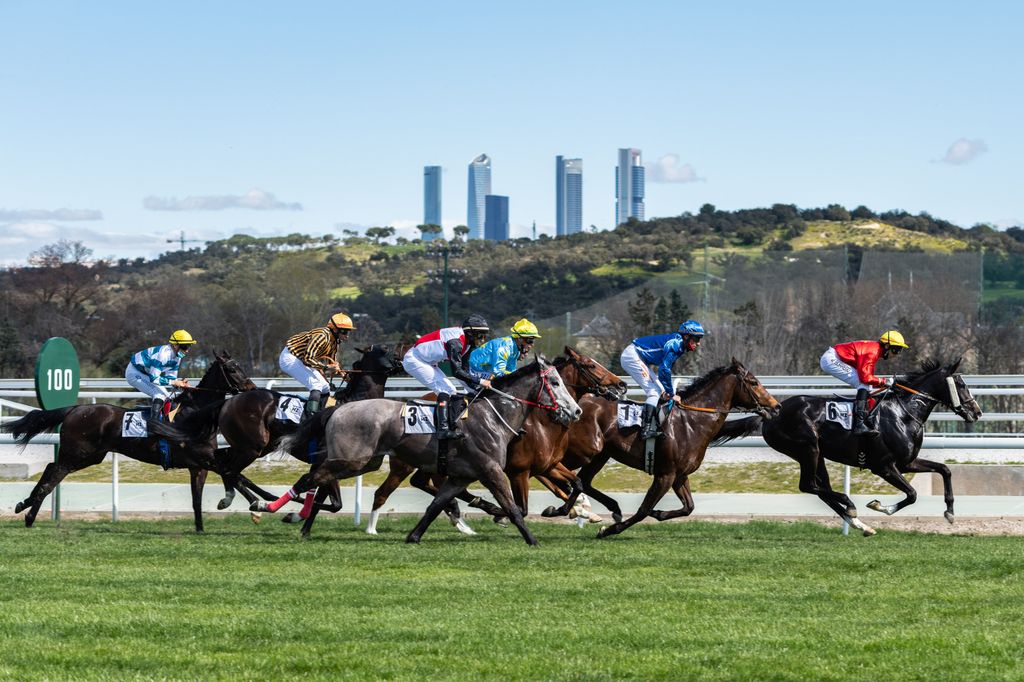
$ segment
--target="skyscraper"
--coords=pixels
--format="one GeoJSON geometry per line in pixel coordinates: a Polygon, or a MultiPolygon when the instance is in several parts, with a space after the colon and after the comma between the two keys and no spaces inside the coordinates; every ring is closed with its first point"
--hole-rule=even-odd
{"type": "Polygon", "coordinates": [[[486,219],[485,226],[485,239],[495,241],[504,241],[509,239],[509,200],[508,196],[492,195],[486,195],[485,200],[486,219]]]}
{"type": "MultiPolygon", "coordinates": [[[[423,224],[441,225],[442,205],[442,168],[438,166],[424,166],[424,209],[423,224]]],[[[428,241],[434,239],[437,235],[426,233],[423,239],[428,241]]]]}
{"type": "Polygon", "coordinates": [[[641,150],[630,148],[619,148],[618,153],[618,164],[616,168],[616,226],[626,222],[632,217],[644,220],[644,183],[645,179],[644,170],[641,159],[641,150]]]}
{"type": "Polygon", "coordinates": [[[470,229],[469,238],[476,239],[483,239],[486,214],[485,196],[491,193],[491,159],[485,154],[481,154],[469,164],[468,177],[467,225],[470,229]]]}
{"type": "Polygon", "coordinates": [[[576,234],[582,230],[582,159],[566,159],[561,156],[556,156],[556,235],[576,234]]]}

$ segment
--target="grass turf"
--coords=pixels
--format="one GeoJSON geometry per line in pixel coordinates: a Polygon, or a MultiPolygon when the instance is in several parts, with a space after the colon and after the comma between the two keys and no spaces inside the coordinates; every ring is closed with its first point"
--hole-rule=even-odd
{"type": "Polygon", "coordinates": [[[283,675],[325,679],[756,679],[760,680],[941,679],[1021,679],[1020,605],[1024,600],[1020,538],[947,536],[885,532],[874,538],[846,537],[817,524],[755,522],[739,525],[696,522],[640,525],[611,540],[594,540],[594,527],[532,523],[542,547],[527,549],[515,531],[481,521],[477,538],[462,537],[446,524],[435,524],[419,547],[402,544],[413,519],[381,520],[379,538],[367,537],[346,518],[321,520],[310,541],[298,541],[295,528],[273,523],[253,528],[245,517],[212,518],[205,537],[189,532],[190,521],[74,522],[23,529],[19,520],[0,521],[0,679],[263,678],[283,675]]]}

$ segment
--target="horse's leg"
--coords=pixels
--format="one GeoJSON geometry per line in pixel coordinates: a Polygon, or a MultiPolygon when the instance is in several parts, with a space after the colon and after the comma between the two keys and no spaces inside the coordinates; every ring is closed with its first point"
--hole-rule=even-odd
{"type": "Polygon", "coordinates": [[[693,512],[694,504],[687,475],[677,475],[672,485],[673,490],[682,503],[682,508],[666,512],[654,510],[650,513],[651,517],[661,521],[688,516],[693,512]]]}
{"type": "Polygon", "coordinates": [[[312,506],[301,530],[300,537],[304,538],[308,538],[315,518],[320,508],[319,502],[326,498],[330,492],[330,485],[322,485],[317,488],[312,506]]]}
{"type": "Polygon", "coordinates": [[[937,473],[942,477],[943,483],[944,499],[946,506],[946,510],[943,515],[950,524],[954,523],[954,518],[953,505],[954,501],[952,487],[951,473],[949,469],[945,464],[925,459],[915,459],[905,468],[904,472],[923,473],[937,473]]]}
{"type": "Polygon", "coordinates": [[[675,476],[674,472],[666,472],[655,475],[651,485],[635,514],[626,520],[601,528],[597,536],[601,538],[620,533],[636,523],[647,517],[671,486],[675,476]]]}
{"type": "Polygon", "coordinates": [[[510,486],[514,501],[524,518],[528,515],[529,483],[530,474],[528,470],[517,472],[507,478],[509,478],[510,486]]]}
{"type": "Polygon", "coordinates": [[[250,507],[250,511],[261,512],[269,512],[274,513],[288,502],[300,496],[305,492],[315,487],[314,476],[314,472],[311,471],[306,473],[296,481],[292,488],[283,495],[272,502],[268,503],[261,500],[252,503],[250,507]]]}
{"type": "Polygon", "coordinates": [[[473,479],[467,478],[458,478],[448,477],[442,485],[437,494],[428,506],[424,514],[406,539],[406,543],[419,543],[425,530],[456,495],[467,487],[473,479]]]}
{"type": "Polygon", "coordinates": [[[856,509],[845,495],[836,495],[831,486],[824,460],[813,446],[811,451],[802,453],[798,456],[786,453],[799,462],[801,471],[799,485],[799,489],[803,492],[816,495],[824,502],[843,520],[852,526],[862,531],[865,536],[875,535],[876,531],[858,519],[856,513],[856,509]],[[847,500],[848,504],[841,499],[847,500]]]}
{"type": "Polygon", "coordinates": [[[202,495],[208,472],[206,469],[189,468],[192,504],[195,522],[195,528],[197,533],[204,533],[202,510],[202,495]]]}
{"type": "Polygon", "coordinates": [[[508,480],[503,471],[492,459],[484,463],[481,475],[480,482],[484,484],[494,497],[510,520],[519,530],[525,542],[531,546],[537,546],[537,541],[524,522],[523,517],[513,497],[508,480]]]}
{"type": "Polygon", "coordinates": [[[30,509],[25,517],[25,527],[31,527],[35,520],[45,499],[60,482],[69,474],[96,464],[102,461],[105,453],[95,453],[91,459],[85,460],[78,459],[74,454],[69,455],[62,447],[58,452],[57,462],[49,463],[28,497],[15,506],[15,513],[19,513],[27,508],[30,509]]]}
{"type": "MultiPolygon", "coordinates": [[[[592,481],[608,461],[608,456],[602,455],[594,459],[580,470],[578,475],[581,483],[583,492],[606,507],[611,513],[615,523],[622,523],[623,515],[621,509],[616,500],[594,487],[592,481]]],[[[566,503],[567,509],[571,509],[575,502],[575,497],[570,502],[566,503]]]]}
{"type": "Polygon", "coordinates": [[[382,507],[390,496],[412,472],[413,469],[396,458],[392,458],[388,476],[374,492],[373,505],[366,531],[367,534],[377,535],[377,521],[382,507]]]}
{"type": "Polygon", "coordinates": [[[884,506],[876,499],[867,504],[868,508],[890,515],[894,514],[903,508],[916,502],[917,495],[916,491],[897,469],[895,463],[890,462],[877,468],[872,468],[871,471],[898,489],[905,494],[905,498],[892,505],[884,506]]]}
{"type": "MultiPolygon", "coordinates": [[[[460,532],[467,535],[475,535],[476,533],[462,518],[460,509],[457,503],[457,499],[461,499],[471,505],[482,509],[489,514],[487,507],[493,508],[500,515],[500,509],[463,490],[456,495],[447,506],[444,511],[451,524],[460,532]]],[[[420,469],[415,472],[409,481],[413,486],[432,496],[437,496],[439,485],[443,483],[445,477],[435,474],[431,474],[420,469]]]]}

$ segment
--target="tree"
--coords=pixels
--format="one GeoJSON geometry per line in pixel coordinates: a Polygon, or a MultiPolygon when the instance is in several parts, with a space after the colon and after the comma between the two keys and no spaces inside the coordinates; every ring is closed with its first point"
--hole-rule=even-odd
{"type": "Polygon", "coordinates": [[[390,226],[384,227],[375,227],[367,228],[365,232],[366,236],[372,240],[374,244],[379,244],[393,236],[395,233],[395,228],[390,226]]]}
{"type": "Polygon", "coordinates": [[[427,240],[427,235],[437,236],[438,235],[443,235],[443,230],[441,226],[434,224],[423,224],[419,225],[415,228],[421,232],[421,239],[427,240]]]}
{"type": "Polygon", "coordinates": [[[465,225],[456,225],[453,229],[454,234],[457,238],[466,239],[470,231],[469,227],[465,225]]]}
{"type": "Polygon", "coordinates": [[[674,288],[671,292],[669,302],[669,315],[675,326],[690,318],[692,313],[688,305],[684,303],[678,291],[674,288]]]}
{"type": "Polygon", "coordinates": [[[628,304],[629,317],[633,324],[634,328],[634,333],[641,335],[651,333],[654,326],[654,311],[656,300],[654,295],[647,286],[638,291],[634,300],[628,304]]]}

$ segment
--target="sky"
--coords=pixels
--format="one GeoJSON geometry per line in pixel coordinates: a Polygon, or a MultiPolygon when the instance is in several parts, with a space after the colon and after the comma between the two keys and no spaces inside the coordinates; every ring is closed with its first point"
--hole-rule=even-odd
{"type": "Polygon", "coordinates": [[[583,158],[584,228],[610,229],[614,220],[614,172],[617,148],[640,148],[647,171],[646,217],[695,212],[706,202],[728,211],[784,203],[924,211],[965,227],[984,222],[1003,228],[1024,223],[1024,197],[1014,159],[1024,159],[1024,60],[1019,44],[1024,4],[1007,2],[643,2],[582,1],[495,3],[444,2],[182,2],[166,3],[0,0],[0,265],[19,264],[41,246],[63,239],[82,241],[98,258],[151,257],[180,246],[175,239],[214,240],[240,233],[252,235],[325,234],[388,224],[410,239],[423,219],[423,166],[443,166],[443,220],[446,230],[466,222],[467,166],[481,152],[492,157],[492,192],[508,196],[512,237],[555,232],[555,155],[583,158]]]}

